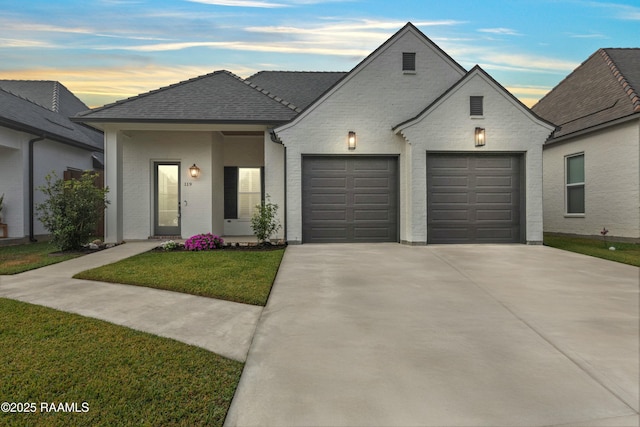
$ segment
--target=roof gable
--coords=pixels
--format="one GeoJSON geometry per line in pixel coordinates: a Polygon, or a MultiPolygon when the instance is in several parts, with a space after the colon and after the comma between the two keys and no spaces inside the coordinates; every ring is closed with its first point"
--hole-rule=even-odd
{"type": "Polygon", "coordinates": [[[110,104],[80,114],[74,119],[89,122],[133,122],[138,121],[236,123],[256,123],[285,122],[294,117],[300,110],[294,105],[225,70],[221,70],[110,104]]]}
{"type": "Polygon", "coordinates": [[[485,81],[496,91],[500,93],[519,110],[524,114],[528,115],[531,119],[540,123],[550,128],[550,130],[554,128],[553,124],[545,120],[537,115],[527,107],[519,100],[478,65],[476,65],[457,82],[416,116],[404,122],[400,123],[393,127],[393,130],[398,133],[409,127],[413,126],[423,120],[429,113],[437,108],[443,103],[468,81],[477,76],[481,77],[485,81]]]}
{"type": "Polygon", "coordinates": [[[633,114],[640,111],[640,100],[638,93],[640,82],[640,49],[599,49],[556,86],[531,109],[540,116],[558,125],[554,138],[576,132],[633,114]]]}
{"type": "MultiPolygon", "coordinates": [[[[356,78],[362,72],[384,55],[386,51],[407,36],[412,35],[421,42],[421,46],[440,61],[440,63],[447,64],[450,72],[452,70],[461,76],[466,73],[465,69],[460,65],[416,27],[410,22],[409,22],[357,65],[323,95],[310,104],[307,108],[292,121],[281,126],[277,131],[281,131],[295,125],[302,120],[318,106],[356,78]]],[[[380,84],[383,85],[388,82],[381,81],[380,84]]]]}

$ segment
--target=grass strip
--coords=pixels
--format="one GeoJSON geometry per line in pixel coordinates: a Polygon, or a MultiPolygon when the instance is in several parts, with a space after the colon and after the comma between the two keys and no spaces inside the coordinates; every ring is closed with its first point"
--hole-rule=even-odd
{"type": "Polygon", "coordinates": [[[165,426],[222,425],[239,381],[243,364],[196,347],[92,319],[47,308],[0,298],[0,374],[0,394],[2,401],[36,403],[37,413],[0,413],[0,425],[67,426],[102,425],[160,425],[165,426]],[[70,413],[41,411],[41,403],[76,403],[80,411],[70,413]],[[82,412],[84,401],[89,411],[82,412]]]}
{"type": "Polygon", "coordinates": [[[197,252],[181,251],[165,252],[153,251],[134,256],[118,262],[79,273],[74,278],[143,286],[256,305],[265,305],[284,253],[284,249],[265,251],[219,250],[197,252]]]}
{"type": "Polygon", "coordinates": [[[544,242],[545,245],[569,251],[618,262],[640,267],[640,244],[605,241],[601,239],[592,239],[576,237],[544,235],[544,242]],[[616,250],[609,250],[613,246],[616,250]]]}
{"type": "Polygon", "coordinates": [[[34,243],[11,246],[4,246],[0,247],[0,275],[11,275],[53,264],[80,256],[79,254],[71,254],[51,256],[49,254],[58,251],[56,247],[47,242],[34,243]]]}

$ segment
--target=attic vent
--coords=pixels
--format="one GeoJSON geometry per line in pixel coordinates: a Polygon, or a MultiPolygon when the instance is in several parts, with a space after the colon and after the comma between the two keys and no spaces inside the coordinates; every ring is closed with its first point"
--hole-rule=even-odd
{"type": "Polygon", "coordinates": [[[470,115],[473,116],[482,116],[483,114],[483,97],[481,96],[470,96],[470,115]]]}
{"type": "Polygon", "coordinates": [[[412,52],[405,52],[403,53],[402,62],[402,70],[405,71],[415,71],[416,69],[416,53],[412,52]]]}

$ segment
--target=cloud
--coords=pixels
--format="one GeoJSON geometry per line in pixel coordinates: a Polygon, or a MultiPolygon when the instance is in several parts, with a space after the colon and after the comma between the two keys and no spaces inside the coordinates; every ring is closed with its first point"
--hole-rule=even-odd
{"type": "Polygon", "coordinates": [[[506,35],[521,36],[522,34],[517,31],[513,29],[498,27],[500,28],[492,28],[478,29],[479,32],[488,33],[498,35],[506,35]]]}
{"type": "Polygon", "coordinates": [[[212,67],[178,66],[173,67],[156,65],[100,68],[96,67],[76,68],[52,68],[20,69],[8,71],[0,70],[0,79],[43,80],[54,80],[59,81],[92,108],[143,93],[181,81],[222,69],[230,69],[235,73],[245,77],[259,71],[255,68],[233,64],[227,64],[221,63],[212,67]]]}
{"type": "Polygon", "coordinates": [[[595,33],[593,34],[570,34],[569,37],[572,38],[591,39],[604,39],[609,38],[603,34],[599,34],[595,33]]]}
{"type": "Polygon", "coordinates": [[[610,11],[614,11],[615,18],[622,20],[640,20],[640,7],[626,5],[615,3],[608,3],[591,1],[586,3],[593,7],[605,8],[610,11]]]}
{"type": "Polygon", "coordinates": [[[236,7],[255,8],[279,8],[288,7],[288,5],[281,3],[274,3],[267,1],[243,0],[186,0],[190,2],[220,6],[236,7]]]}

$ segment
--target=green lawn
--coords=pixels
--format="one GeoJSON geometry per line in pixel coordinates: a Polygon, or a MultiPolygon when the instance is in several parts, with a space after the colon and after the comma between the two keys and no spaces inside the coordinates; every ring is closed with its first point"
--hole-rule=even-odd
{"type": "Polygon", "coordinates": [[[196,252],[183,251],[165,252],[151,251],[108,265],[76,274],[75,278],[144,286],[256,305],[265,305],[285,249],[283,249],[266,251],[219,250],[196,252]]]}
{"type": "Polygon", "coordinates": [[[606,246],[602,239],[589,239],[576,237],[556,236],[544,235],[544,242],[545,245],[565,250],[628,264],[640,267],[640,244],[626,243],[622,243],[607,241],[606,246]],[[616,247],[615,252],[609,249],[610,246],[616,247]]]}
{"type": "Polygon", "coordinates": [[[0,247],[0,275],[6,275],[15,274],[67,260],[79,256],[78,254],[57,256],[49,256],[49,254],[58,250],[56,247],[46,242],[33,243],[11,246],[4,246],[0,247]]]}
{"type": "Polygon", "coordinates": [[[38,413],[0,413],[0,425],[67,426],[83,425],[102,426],[124,425],[183,426],[206,425],[222,426],[244,365],[202,349],[104,322],[25,303],[0,298],[0,402],[34,402],[38,413]],[[57,403],[77,403],[80,410],[84,401],[88,406],[87,413],[40,413],[40,402],[57,403]]]}

